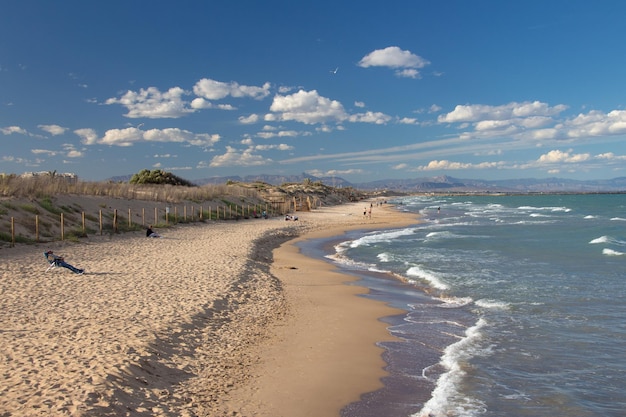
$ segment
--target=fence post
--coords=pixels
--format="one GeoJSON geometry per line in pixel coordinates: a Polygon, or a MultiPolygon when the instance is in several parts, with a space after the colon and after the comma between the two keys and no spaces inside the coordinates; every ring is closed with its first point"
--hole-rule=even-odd
{"type": "Polygon", "coordinates": [[[99,223],[100,235],[104,234],[103,233],[103,225],[102,210],[99,210],[99,223]]]}
{"type": "Polygon", "coordinates": [[[132,224],[131,210],[129,207],[128,212],[128,225],[129,229],[131,228],[132,224]]]}
{"type": "Polygon", "coordinates": [[[11,247],[14,247],[15,245],[15,230],[14,221],[14,217],[11,217],[11,247]]]}
{"type": "Polygon", "coordinates": [[[117,209],[114,209],[113,226],[113,233],[117,233],[117,209]]]}
{"type": "Polygon", "coordinates": [[[82,215],[82,225],[83,235],[86,235],[86,226],[85,213],[83,210],[82,215]]]}
{"type": "Polygon", "coordinates": [[[64,213],[62,213],[60,214],[61,228],[61,241],[65,240],[64,239],[64,213]]]}
{"type": "Polygon", "coordinates": [[[39,217],[37,214],[35,217],[35,224],[36,238],[36,242],[39,242],[39,217]]]}
{"type": "Polygon", "coordinates": [[[158,224],[158,209],[156,206],[154,209],[154,224],[158,224]]]}

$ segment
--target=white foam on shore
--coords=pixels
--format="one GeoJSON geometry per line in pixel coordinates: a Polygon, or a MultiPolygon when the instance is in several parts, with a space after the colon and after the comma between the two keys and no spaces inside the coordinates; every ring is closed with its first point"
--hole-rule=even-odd
{"type": "Polygon", "coordinates": [[[466,374],[463,365],[473,356],[486,353],[481,351],[478,345],[483,336],[481,330],[486,324],[485,319],[479,319],[476,325],[467,329],[464,338],[446,348],[439,363],[447,371],[439,376],[431,397],[417,414],[413,414],[413,417],[443,416],[460,415],[470,417],[482,414],[485,406],[481,401],[474,398],[461,396],[458,389],[466,374]]]}

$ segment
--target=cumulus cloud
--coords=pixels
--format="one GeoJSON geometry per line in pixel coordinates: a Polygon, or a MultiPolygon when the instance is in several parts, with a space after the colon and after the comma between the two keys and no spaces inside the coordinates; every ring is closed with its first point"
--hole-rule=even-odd
{"type": "Polygon", "coordinates": [[[392,120],[392,117],[380,112],[374,112],[370,111],[363,113],[359,113],[350,115],[339,101],[333,100],[322,96],[315,90],[308,91],[300,90],[292,95],[276,95],[270,107],[271,112],[264,117],[264,121],[295,121],[307,124],[312,124],[341,123],[345,121],[356,123],[363,123],[384,124],[392,120]]]}
{"type": "Polygon", "coordinates": [[[347,120],[351,122],[358,122],[378,124],[385,124],[390,121],[392,117],[380,112],[375,112],[367,111],[369,112],[350,115],[347,120]]]}
{"type": "Polygon", "coordinates": [[[193,92],[198,96],[210,100],[218,100],[230,96],[238,98],[244,97],[248,97],[256,99],[263,99],[269,95],[271,84],[267,82],[260,87],[241,85],[236,82],[231,82],[227,83],[205,78],[198,81],[193,88],[193,92]]]}
{"type": "Polygon", "coordinates": [[[243,166],[256,166],[265,165],[271,163],[272,159],[266,159],[259,155],[253,153],[254,149],[250,148],[243,150],[239,150],[228,145],[224,154],[215,156],[209,164],[209,167],[243,166]]]}
{"type": "Polygon", "coordinates": [[[387,67],[396,69],[396,75],[402,77],[415,78],[419,78],[420,75],[418,70],[430,64],[429,61],[407,50],[403,50],[396,46],[391,46],[386,48],[372,51],[361,59],[358,64],[361,67],[365,68],[377,66],[380,67],[387,67]]]}
{"type": "Polygon", "coordinates": [[[453,111],[438,117],[438,122],[443,123],[477,122],[486,121],[504,121],[519,118],[524,118],[536,116],[555,116],[568,108],[564,105],[550,106],[544,102],[535,101],[533,102],[524,102],[520,103],[514,102],[499,106],[482,105],[478,104],[474,105],[457,105],[453,111]]]}
{"type": "Polygon", "coordinates": [[[44,131],[52,135],[53,136],[61,135],[65,133],[68,129],[60,126],[58,125],[38,125],[39,128],[44,131]]]}
{"type": "Polygon", "coordinates": [[[475,164],[473,163],[467,163],[457,162],[446,160],[433,160],[426,165],[417,167],[417,171],[444,170],[449,170],[472,169],[482,169],[497,168],[503,164],[502,162],[483,162],[475,164]]]}
{"type": "Polygon", "coordinates": [[[577,163],[586,161],[590,159],[591,155],[587,153],[579,154],[573,154],[571,150],[565,151],[565,152],[558,150],[554,150],[542,155],[538,158],[537,162],[541,164],[566,163],[577,163]]]}
{"type": "Polygon", "coordinates": [[[238,119],[241,124],[253,124],[258,122],[260,118],[259,115],[255,114],[251,114],[248,116],[240,116],[238,119]]]}
{"type": "Polygon", "coordinates": [[[291,120],[307,124],[322,123],[332,121],[344,121],[348,116],[343,106],[340,102],[320,96],[316,90],[308,91],[300,90],[292,95],[275,95],[269,110],[282,120],[291,120]]]}
{"type": "Polygon", "coordinates": [[[312,170],[306,171],[306,173],[316,177],[329,177],[345,175],[358,174],[362,174],[364,171],[361,169],[336,170],[335,170],[328,170],[324,171],[320,170],[312,170]]]}
{"type": "Polygon", "coordinates": [[[110,98],[105,101],[106,105],[119,104],[127,108],[128,112],[125,116],[131,118],[138,118],[142,117],[149,118],[179,118],[194,111],[193,109],[189,108],[182,97],[189,94],[189,93],[179,87],[174,87],[163,93],[155,87],[149,87],[138,92],[132,91],[128,91],[119,98],[110,98]]]}
{"type": "Polygon", "coordinates": [[[186,143],[196,146],[204,147],[213,145],[221,139],[219,135],[215,134],[198,134],[185,130],[177,128],[155,129],[144,131],[134,127],[120,129],[113,129],[107,130],[102,138],[99,138],[96,132],[92,129],[81,129],[74,131],[82,139],[82,143],[88,145],[101,144],[115,146],[127,147],[140,142],[186,143]]]}
{"type": "Polygon", "coordinates": [[[28,135],[28,131],[20,127],[16,126],[7,126],[9,127],[0,128],[0,131],[5,135],[17,134],[28,135]]]}

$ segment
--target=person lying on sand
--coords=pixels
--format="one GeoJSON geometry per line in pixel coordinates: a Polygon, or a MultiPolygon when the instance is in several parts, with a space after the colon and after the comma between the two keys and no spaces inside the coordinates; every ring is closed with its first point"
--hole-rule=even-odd
{"type": "Polygon", "coordinates": [[[84,272],[84,269],[80,269],[73,266],[65,262],[63,257],[54,254],[53,251],[49,250],[49,251],[45,252],[46,257],[50,263],[54,262],[57,266],[65,267],[66,268],[77,274],[81,274],[81,276],[84,272]]]}

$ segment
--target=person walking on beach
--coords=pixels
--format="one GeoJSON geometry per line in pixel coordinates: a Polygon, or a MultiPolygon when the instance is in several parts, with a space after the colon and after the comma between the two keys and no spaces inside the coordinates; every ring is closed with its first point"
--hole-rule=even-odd
{"type": "Polygon", "coordinates": [[[50,263],[54,262],[55,265],[59,266],[64,267],[71,270],[73,272],[81,275],[84,273],[84,269],[80,269],[73,266],[69,264],[64,261],[64,257],[60,256],[54,254],[52,250],[48,250],[45,254],[47,259],[50,263]]]}

